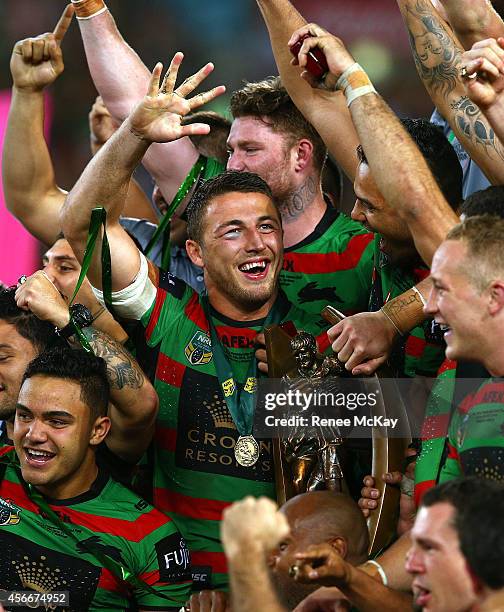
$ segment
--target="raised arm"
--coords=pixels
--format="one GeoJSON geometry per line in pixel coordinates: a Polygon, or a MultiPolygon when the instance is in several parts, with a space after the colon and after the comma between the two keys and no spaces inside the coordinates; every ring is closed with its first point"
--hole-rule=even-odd
{"type": "MultiPolygon", "coordinates": [[[[62,228],[78,259],[82,261],[92,208],[99,205],[104,207],[107,212],[107,231],[110,244],[112,264],[112,290],[118,291],[128,287],[136,278],[140,268],[140,258],[138,250],[118,222],[124,203],[131,175],[152,142],[169,142],[191,134],[209,133],[209,126],[204,124],[181,125],[182,117],[224,92],[224,87],[218,87],[189,99],[185,99],[206,77],[205,67],[175,89],[175,83],[183,55],[177,52],[164,79],[160,84],[162,64],[157,63],[151,77],[147,94],[117,131],[90,162],[67,198],[61,216],[62,228]]],[[[101,262],[98,252],[93,259],[88,275],[95,287],[101,288],[101,262]]]]}
{"type": "Polygon", "coordinates": [[[504,147],[493,131],[484,115],[467,96],[464,83],[460,71],[463,65],[461,57],[464,50],[452,32],[433,7],[430,0],[397,0],[400,9],[407,28],[414,59],[420,77],[430,96],[440,113],[448,122],[465,150],[484,172],[492,183],[499,184],[504,182],[504,147]]]}
{"type": "Polygon", "coordinates": [[[329,150],[351,181],[353,182],[358,161],[356,153],[358,141],[344,98],[340,92],[333,92],[311,89],[299,76],[300,72],[299,67],[291,63],[293,57],[287,44],[294,30],[303,26],[306,22],[289,0],[256,0],[269,32],[273,52],[282,82],[298,109],[319,133],[329,150]],[[337,112],[337,120],[334,119],[337,112]]]}
{"type": "Polygon", "coordinates": [[[497,38],[504,35],[504,23],[500,16],[495,10],[489,0],[433,0],[434,7],[438,2],[444,10],[447,18],[457,37],[465,49],[470,49],[474,43],[487,38],[497,38]]]}
{"type": "Polygon", "coordinates": [[[44,89],[55,81],[64,69],[61,42],[70,24],[73,13],[73,6],[67,6],[53,33],[49,33],[17,42],[13,50],[10,65],[13,81],[12,98],[3,150],[3,185],[7,207],[35,237],[48,245],[53,244],[59,233],[59,214],[66,192],[57,186],[51,159],[44,136],[44,89]]]}
{"type": "MultiPolygon", "coordinates": [[[[112,15],[101,0],[82,0],[74,3],[90,72],[96,87],[104,102],[114,118],[122,122],[144,96],[149,84],[150,73],[138,55],[125,41],[119,31],[112,15]]],[[[159,186],[166,200],[170,202],[177,190],[198,157],[198,152],[188,137],[169,143],[155,144],[149,149],[143,161],[145,166],[159,186]]],[[[213,70],[213,65],[209,64],[205,67],[207,75],[213,70]]]]}
{"type": "MultiPolygon", "coordinates": [[[[383,197],[407,223],[413,237],[417,251],[429,266],[435,250],[442,241],[450,228],[458,222],[458,218],[444,198],[424,158],[398,119],[382,98],[377,94],[364,71],[355,62],[340,40],[315,24],[311,24],[299,30],[292,36],[291,43],[308,33],[310,37],[305,40],[299,54],[299,62],[303,67],[306,62],[306,54],[310,48],[317,46],[324,52],[334,79],[338,79],[344,74],[353,85],[346,88],[345,93],[350,103],[351,116],[367,158],[372,174],[383,197]],[[349,70],[355,70],[351,75],[349,70]]],[[[316,87],[321,86],[304,72],[304,76],[316,87]]]]}
{"type": "MultiPolygon", "coordinates": [[[[136,463],[146,450],[152,438],[158,405],[158,398],[154,389],[135,360],[121,344],[108,335],[92,327],[87,327],[82,330],[95,354],[105,360],[107,367],[107,374],[111,389],[109,413],[113,424],[105,443],[114,454],[131,463],[136,463]]],[[[51,281],[43,271],[38,271],[16,290],[16,300],[19,307],[31,311],[40,319],[49,321],[61,330],[71,321],[67,304],[51,281]]]]}

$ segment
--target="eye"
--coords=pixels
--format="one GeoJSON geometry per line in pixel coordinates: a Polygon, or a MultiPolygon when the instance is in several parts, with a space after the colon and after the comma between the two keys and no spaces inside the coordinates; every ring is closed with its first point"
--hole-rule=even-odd
{"type": "Polygon", "coordinates": [[[238,228],[233,228],[228,230],[227,230],[224,235],[226,237],[233,238],[239,236],[240,232],[240,229],[238,228]]]}
{"type": "Polygon", "coordinates": [[[281,551],[279,552],[284,552],[288,547],[289,546],[289,542],[287,541],[283,541],[279,544],[278,549],[281,551]]]}
{"type": "Polygon", "coordinates": [[[274,225],[270,223],[264,223],[260,225],[259,228],[262,232],[267,233],[274,231],[276,229],[274,225]]]}
{"type": "Polygon", "coordinates": [[[29,414],[25,413],[17,412],[15,418],[20,421],[27,421],[31,418],[29,414]]]}
{"type": "Polygon", "coordinates": [[[62,427],[66,425],[66,422],[58,419],[50,419],[49,423],[54,427],[62,427]]]}
{"type": "Polygon", "coordinates": [[[259,149],[258,148],[248,147],[245,150],[246,154],[248,155],[252,155],[259,151],[259,149]]]}
{"type": "Polygon", "coordinates": [[[65,266],[61,265],[63,266],[60,266],[60,271],[64,273],[71,272],[73,272],[75,269],[73,267],[65,266]]]}

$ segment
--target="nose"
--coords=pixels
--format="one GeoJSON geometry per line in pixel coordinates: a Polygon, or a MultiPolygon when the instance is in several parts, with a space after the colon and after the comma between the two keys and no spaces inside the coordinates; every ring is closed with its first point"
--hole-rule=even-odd
{"type": "Polygon", "coordinates": [[[409,550],[406,556],[405,563],[405,568],[408,573],[413,574],[418,574],[423,572],[423,563],[422,556],[420,551],[416,546],[412,546],[409,550]]]}
{"type": "Polygon", "coordinates": [[[48,263],[44,265],[43,270],[49,279],[55,284],[57,283],[55,283],[57,276],[54,266],[48,263]]]}
{"type": "Polygon", "coordinates": [[[351,212],[351,218],[356,221],[363,223],[367,220],[363,208],[358,199],[357,199],[351,212]]]}
{"type": "Polygon", "coordinates": [[[425,305],[423,309],[426,315],[434,316],[438,313],[437,298],[437,291],[433,285],[430,292],[427,300],[425,305]]]}
{"type": "Polygon", "coordinates": [[[29,425],[25,434],[25,438],[28,442],[36,444],[39,443],[43,443],[47,441],[47,433],[45,427],[43,423],[37,419],[33,419],[33,421],[29,425]]]}
{"type": "Polygon", "coordinates": [[[227,163],[227,170],[242,171],[246,170],[245,163],[244,165],[243,159],[238,150],[233,152],[230,152],[227,163]]]}
{"type": "Polygon", "coordinates": [[[251,230],[247,233],[247,240],[245,250],[255,252],[259,252],[265,249],[265,247],[262,233],[255,229],[251,230]]]}

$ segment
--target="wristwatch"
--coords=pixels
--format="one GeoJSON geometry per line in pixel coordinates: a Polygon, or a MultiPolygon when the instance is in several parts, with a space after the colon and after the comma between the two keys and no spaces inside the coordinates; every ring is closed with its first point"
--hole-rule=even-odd
{"type": "Polygon", "coordinates": [[[70,321],[66,326],[60,329],[56,327],[56,333],[62,338],[67,340],[79,330],[80,330],[91,325],[93,321],[93,317],[89,309],[82,304],[77,303],[70,306],[70,321]]]}

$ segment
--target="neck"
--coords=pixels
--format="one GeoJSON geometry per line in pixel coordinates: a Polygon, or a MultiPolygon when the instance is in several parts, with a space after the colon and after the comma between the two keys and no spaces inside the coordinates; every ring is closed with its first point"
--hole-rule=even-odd
{"type": "Polygon", "coordinates": [[[502,337],[497,328],[494,334],[490,336],[490,329],[488,337],[492,339],[491,346],[486,345],[486,350],[481,350],[481,362],[483,365],[493,377],[504,377],[504,346],[502,343],[502,337]]]}
{"type": "Polygon", "coordinates": [[[322,218],[327,209],[327,205],[325,201],[321,190],[319,181],[315,177],[310,175],[307,179],[285,198],[279,201],[279,208],[281,213],[284,232],[284,246],[288,248],[300,242],[310,234],[315,228],[322,218]]]}
{"type": "Polygon", "coordinates": [[[222,315],[236,321],[252,321],[266,317],[271,309],[278,295],[278,289],[275,290],[269,299],[265,302],[260,304],[254,303],[245,304],[237,301],[233,301],[228,297],[214,291],[208,288],[208,297],[210,305],[222,315]]]}
{"type": "Polygon", "coordinates": [[[71,499],[85,493],[90,490],[98,475],[98,468],[95,461],[94,453],[91,453],[91,457],[83,462],[79,467],[77,471],[61,482],[57,482],[35,487],[45,496],[57,500],[71,499]]]}

